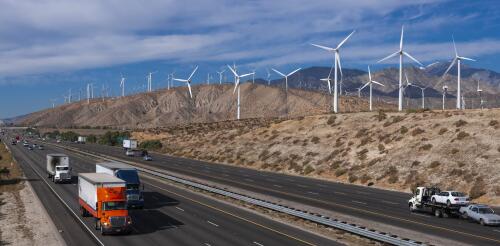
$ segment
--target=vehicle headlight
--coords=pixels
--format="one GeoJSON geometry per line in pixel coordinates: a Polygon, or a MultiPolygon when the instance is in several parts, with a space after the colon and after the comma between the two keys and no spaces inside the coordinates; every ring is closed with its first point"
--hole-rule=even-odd
{"type": "Polygon", "coordinates": [[[127,223],[128,225],[132,224],[132,221],[130,216],[128,216],[127,219],[127,223]]]}
{"type": "Polygon", "coordinates": [[[106,226],[109,224],[106,222],[104,222],[103,225],[106,226]]]}

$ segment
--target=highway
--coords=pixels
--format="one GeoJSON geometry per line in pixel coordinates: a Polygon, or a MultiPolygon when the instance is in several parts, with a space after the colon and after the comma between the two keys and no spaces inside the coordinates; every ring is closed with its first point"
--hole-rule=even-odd
{"type": "Polygon", "coordinates": [[[411,195],[407,193],[384,190],[368,187],[338,183],[303,177],[260,171],[239,167],[213,163],[152,153],[153,161],[147,162],[137,157],[127,157],[121,148],[94,144],[84,144],[64,143],[69,146],[139,163],[193,177],[266,195],[340,213],[359,218],[396,227],[412,230],[416,232],[475,245],[500,245],[500,229],[493,227],[485,227],[467,221],[454,218],[444,218],[440,219],[424,213],[410,213],[407,204],[411,195]]]}
{"type": "MultiPolygon", "coordinates": [[[[250,212],[183,189],[178,188],[156,179],[141,175],[145,188],[144,193],[146,204],[144,210],[131,210],[131,215],[133,222],[133,233],[129,235],[103,236],[95,232],[92,218],[81,218],[86,225],[103,245],[231,245],[340,245],[335,242],[325,238],[275,221],[250,212]]],[[[51,217],[55,221],[57,228],[63,228],[62,234],[68,245],[84,245],[99,244],[86,230],[62,205],[48,189],[48,187],[35,172],[38,172],[75,213],[79,215],[76,178],[69,184],[53,184],[44,176],[46,153],[64,153],[70,156],[70,161],[74,175],[80,172],[95,172],[95,159],[54,148],[46,145],[44,150],[29,150],[21,145],[9,146],[15,158],[20,164],[51,217]]]]}

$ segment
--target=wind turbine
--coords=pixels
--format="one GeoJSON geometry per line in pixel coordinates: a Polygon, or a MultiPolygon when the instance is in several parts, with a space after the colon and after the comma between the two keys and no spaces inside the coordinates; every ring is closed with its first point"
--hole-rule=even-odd
{"type": "Polygon", "coordinates": [[[334,66],[331,67],[335,69],[334,76],[334,100],[333,104],[334,112],[337,113],[338,111],[338,85],[337,87],[338,79],[337,72],[339,69],[342,77],[342,71],[340,59],[340,47],[355,33],[355,29],[343,40],[338,44],[336,48],[333,48],[315,44],[310,44],[312,45],[325,50],[334,54],[334,66]]]}
{"type": "Polygon", "coordinates": [[[217,72],[219,75],[219,84],[222,84],[222,79],[223,73],[227,70],[223,69],[222,71],[217,71],[217,72]]]}
{"type": "Polygon", "coordinates": [[[230,70],[234,75],[236,79],[235,82],[235,87],[233,91],[233,95],[237,89],[237,120],[241,119],[240,118],[240,78],[242,78],[253,74],[254,73],[249,73],[241,75],[238,75],[236,71],[231,67],[228,65],[227,65],[230,70]]]}
{"type": "Polygon", "coordinates": [[[423,87],[416,85],[410,85],[412,86],[420,89],[421,90],[422,100],[422,109],[425,109],[425,90],[429,87],[423,87]]]}
{"type": "Polygon", "coordinates": [[[448,87],[449,86],[445,85],[441,88],[443,89],[442,100],[442,109],[444,112],[445,108],[445,101],[448,88],[448,87]]]}
{"type": "Polygon", "coordinates": [[[331,89],[331,78],[329,77],[325,78],[319,80],[327,82],[329,91],[329,94],[332,94],[331,89]]]}
{"type": "Polygon", "coordinates": [[[252,71],[252,84],[254,84],[255,80],[255,74],[256,70],[254,68],[252,71]]]}
{"type": "Polygon", "coordinates": [[[210,77],[211,79],[210,73],[207,73],[207,83],[209,86],[210,82],[210,77]]]}
{"type": "Polygon", "coordinates": [[[268,86],[270,86],[270,80],[271,74],[269,70],[270,69],[266,69],[267,73],[267,78],[268,86]]]}
{"type": "Polygon", "coordinates": [[[457,65],[457,100],[456,107],[457,109],[461,109],[461,62],[463,60],[473,61],[477,61],[476,60],[458,55],[458,54],[457,50],[453,35],[452,37],[455,54],[455,56],[452,61],[450,65],[444,73],[440,82],[441,82],[452,67],[455,63],[456,61],[457,65]]]}
{"type": "Polygon", "coordinates": [[[400,45],[399,50],[392,54],[378,61],[377,63],[379,63],[386,60],[396,56],[399,55],[399,91],[398,106],[398,110],[402,112],[403,96],[403,80],[402,76],[403,72],[403,56],[406,56],[420,65],[423,66],[423,64],[422,64],[408,53],[403,50],[403,42],[404,30],[404,26],[402,26],[401,32],[400,45]]]}
{"type": "Polygon", "coordinates": [[[125,82],[126,78],[121,75],[120,87],[121,89],[121,96],[124,97],[125,95],[125,82]]]}
{"type": "Polygon", "coordinates": [[[273,68],[272,69],[272,70],[285,78],[285,89],[287,92],[288,88],[288,77],[289,77],[301,69],[302,68],[299,68],[287,74],[286,75],[279,71],[273,68]]]}
{"type": "Polygon", "coordinates": [[[49,99],[50,103],[51,101],[52,107],[53,108],[55,108],[55,101],[58,99],[49,99]]]}
{"type": "Polygon", "coordinates": [[[191,85],[190,85],[192,81],[193,80],[191,80],[196,71],[197,71],[198,67],[197,65],[194,70],[192,72],[188,78],[189,79],[179,79],[175,78],[172,80],[183,82],[187,84],[190,96],[192,99],[192,94],[191,85]]]}
{"type": "Polygon", "coordinates": [[[369,110],[372,111],[372,84],[376,84],[381,86],[385,86],[384,85],[376,81],[372,80],[371,71],[370,72],[370,68],[368,65],[369,80],[366,84],[361,87],[359,91],[360,91],[367,86],[369,86],[369,110]]]}
{"type": "Polygon", "coordinates": [[[152,91],[152,74],[159,72],[157,71],[153,72],[149,72],[148,76],[147,77],[147,91],[150,92],[152,91]]]}
{"type": "Polygon", "coordinates": [[[483,109],[483,104],[482,93],[482,89],[480,89],[479,84],[479,78],[477,81],[477,91],[479,95],[480,101],[480,108],[483,109]]]}

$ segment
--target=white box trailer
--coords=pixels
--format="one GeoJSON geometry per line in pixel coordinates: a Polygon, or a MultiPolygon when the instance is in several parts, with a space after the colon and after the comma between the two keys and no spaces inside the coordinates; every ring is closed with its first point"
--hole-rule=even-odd
{"type": "Polygon", "coordinates": [[[46,171],[48,175],[48,179],[49,177],[54,183],[60,182],[71,181],[72,176],[71,175],[71,170],[68,156],[64,154],[47,154],[46,157],[46,171]]]}
{"type": "Polygon", "coordinates": [[[130,149],[136,149],[138,147],[138,143],[137,140],[127,139],[128,140],[123,140],[123,148],[130,149]]]}
{"type": "Polygon", "coordinates": [[[77,142],[80,143],[85,143],[87,138],[84,136],[79,136],[77,142]]]}
{"type": "Polygon", "coordinates": [[[127,204],[129,207],[140,208],[144,208],[144,201],[142,191],[140,190],[141,184],[137,169],[130,165],[118,162],[103,162],[96,164],[96,173],[105,173],[119,178],[125,181],[127,186],[127,204]]]}

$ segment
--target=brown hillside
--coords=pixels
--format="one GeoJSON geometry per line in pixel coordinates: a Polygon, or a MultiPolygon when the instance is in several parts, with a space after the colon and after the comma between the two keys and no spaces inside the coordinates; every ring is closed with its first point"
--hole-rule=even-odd
{"type": "MultiPolygon", "coordinates": [[[[84,101],[63,105],[53,109],[48,109],[30,114],[20,119],[17,123],[23,125],[53,127],[61,128],[70,127],[81,127],[85,126],[96,127],[106,126],[120,128],[152,128],[187,123],[231,120],[236,118],[236,94],[233,94],[233,85],[199,85],[193,87],[193,99],[189,98],[187,87],[179,87],[169,90],[162,90],[149,93],[144,93],[120,98],[94,99],[88,104],[84,101]]],[[[286,95],[283,88],[246,83],[241,86],[241,118],[265,118],[286,117],[286,95]]],[[[329,112],[329,105],[331,101],[331,96],[323,93],[290,88],[288,96],[289,117],[318,114],[329,112]]],[[[344,111],[354,112],[368,109],[367,99],[361,99],[354,97],[341,97],[340,108],[344,111]]],[[[388,107],[388,104],[375,102],[375,108],[388,107]]]]}
{"type": "Polygon", "coordinates": [[[315,177],[336,181],[408,191],[416,185],[437,185],[444,189],[457,189],[468,193],[477,201],[500,205],[500,142],[500,110],[444,111],[406,114],[402,113],[364,113],[311,116],[289,120],[256,123],[226,122],[183,126],[133,133],[138,140],[157,139],[163,141],[163,151],[169,154],[233,165],[239,165],[257,169],[315,177]]]}

